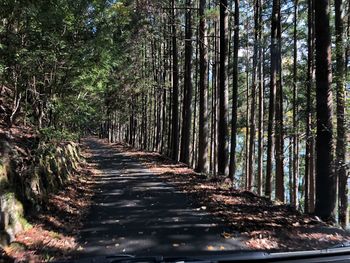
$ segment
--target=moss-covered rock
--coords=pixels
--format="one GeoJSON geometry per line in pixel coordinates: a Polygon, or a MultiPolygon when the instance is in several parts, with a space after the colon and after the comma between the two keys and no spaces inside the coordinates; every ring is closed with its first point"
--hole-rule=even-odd
{"type": "Polygon", "coordinates": [[[23,204],[26,206],[26,210],[31,209],[40,210],[40,208],[46,201],[49,194],[59,190],[70,177],[74,175],[82,159],[78,145],[70,142],[60,143],[42,143],[36,144],[36,149],[27,149],[19,151],[18,147],[10,147],[8,142],[0,140],[0,224],[0,245],[3,246],[12,241],[17,233],[30,227],[24,216],[25,214],[23,204]],[[32,156],[22,156],[30,152],[32,156]]]}
{"type": "MultiPolygon", "coordinates": [[[[8,192],[0,195],[1,211],[1,221],[3,236],[7,236],[7,238],[11,243],[15,239],[15,235],[19,232],[27,229],[31,227],[31,226],[24,217],[24,209],[22,204],[16,197],[15,192],[8,192]]],[[[0,244],[3,246],[7,243],[4,237],[4,244],[0,244]]]]}
{"type": "Polygon", "coordinates": [[[9,145],[7,143],[1,142],[0,143],[0,190],[5,189],[8,185],[8,165],[9,161],[8,154],[9,148],[8,150],[9,145]]]}

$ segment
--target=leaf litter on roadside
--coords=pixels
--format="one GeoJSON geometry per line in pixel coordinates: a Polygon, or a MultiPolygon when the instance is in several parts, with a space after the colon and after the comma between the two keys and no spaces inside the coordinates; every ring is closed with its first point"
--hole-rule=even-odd
{"type": "MultiPolygon", "coordinates": [[[[9,246],[4,249],[7,255],[19,262],[41,262],[59,258],[65,258],[69,252],[75,250],[80,251],[84,248],[78,244],[77,239],[78,230],[82,224],[82,220],[91,203],[91,198],[93,194],[94,181],[92,177],[96,176],[94,167],[84,163],[79,169],[77,174],[73,176],[64,189],[54,194],[49,195],[47,202],[40,213],[29,215],[29,221],[33,226],[29,229],[18,233],[14,242],[9,246]]],[[[84,151],[85,158],[90,154],[84,151]]]]}
{"type": "MultiPolygon", "coordinates": [[[[193,203],[197,204],[198,210],[207,210],[214,216],[222,218],[230,227],[231,231],[222,233],[222,238],[234,238],[239,235],[247,247],[253,249],[282,250],[295,250],[318,249],[326,248],[338,243],[350,240],[350,234],[340,229],[321,221],[317,218],[311,215],[305,215],[288,205],[271,201],[264,197],[259,197],[254,192],[231,189],[227,178],[210,178],[197,173],[183,164],[179,163],[175,163],[169,158],[154,152],[145,152],[136,150],[129,146],[119,143],[113,145],[118,151],[126,153],[130,157],[137,158],[147,166],[153,173],[174,184],[193,199],[193,203]]],[[[214,246],[208,246],[207,249],[211,250],[214,246]]]]}

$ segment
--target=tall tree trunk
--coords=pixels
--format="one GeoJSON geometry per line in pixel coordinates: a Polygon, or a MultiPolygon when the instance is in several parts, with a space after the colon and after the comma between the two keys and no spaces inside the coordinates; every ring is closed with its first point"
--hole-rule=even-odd
{"type": "Polygon", "coordinates": [[[294,207],[298,207],[298,194],[299,172],[299,143],[298,126],[297,122],[298,108],[297,96],[298,92],[297,85],[297,54],[298,56],[297,49],[297,28],[298,12],[298,8],[299,0],[294,0],[294,21],[293,44],[293,100],[293,139],[292,150],[293,158],[292,156],[293,164],[292,162],[293,179],[292,177],[293,184],[292,188],[293,192],[291,203],[294,207]]]}
{"type": "Polygon", "coordinates": [[[248,190],[249,180],[249,164],[248,166],[250,153],[249,150],[250,150],[249,145],[249,130],[250,104],[249,99],[250,93],[249,86],[250,88],[249,79],[249,66],[250,62],[249,53],[249,33],[248,35],[249,30],[249,26],[248,17],[245,22],[245,31],[247,32],[246,37],[246,44],[245,48],[247,49],[245,51],[246,55],[245,64],[246,88],[246,97],[245,126],[246,130],[245,137],[245,155],[244,159],[245,161],[244,168],[245,166],[244,179],[244,188],[248,190]]]}
{"type": "Polygon", "coordinates": [[[263,180],[263,164],[264,142],[263,144],[264,136],[264,91],[263,64],[263,60],[262,37],[262,22],[263,24],[262,15],[262,0],[258,0],[259,4],[258,13],[259,20],[258,27],[258,41],[259,45],[258,56],[258,94],[259,92],[258,101],[259,108],[258,117],[258,158],[257,163],[258,161],[257,187],[257,191],[258,195],[262,195],[263,186],[262,188],[263,180]]]}
{"type": "Polygon", "coordinates": [[[276,38],[276,52],[274,57],[271,57],[271,68],[276,67],[277,68],[271,71],[276,71],[275,75],[276,79],[274,80],[276,87],[276,96],[275,131],[275,148],[276,160],[275,195],[276,199],[284,203],[284,146],[283,123],[283,95],[281,71],[281,9],[280,0],[273,0],[273,14],[272,23],[275,24],[276,38]]]}
{"type": "MultiPolygon", "coordinates": [[[[128,143],[133,146],[133,137],[134,131],[133,133],[134,129],[134,109],[133,98],[131,98],[131,110],[130,108],[131,112],[129,122],[129,139],[128,143]]],[[[108,129],[107,129],[109,132],[110,121],[108,118],[108,129]]]]}
{"type": "MultiPolygon", "coordinates": [[[[161,152],[162,154],[166,154],[166,146],[167,148],[166,142],[167,132],[168,134],[167,125],[167,96],[166,81],[168,65],[167,62],[168,62],[166,54],[166,47],[168,43],[165,39],[164,41],[165,41],[163,45],[163,66],[162,87],[162,124],[161,145],[161,152]]],[[[164,29],[163,30],[165,35],[166,30],[166,27],[164,25],[164,29]]],[[[164,24],[165,25],[165,21],[164,24]]]]}
{"type": "Polygon", "coordinates": [[[253,184],[255,165],[254,159],[255,153],[255,133],[256,135],[255,126],[255,120],[256,100],[256,96],[258,72],[258,62],[259,40],[259,12],[260,8],[259,4],[259,0],[255,0],[254,9],[254,41],[253,62],[252,85],[251,103],[250,122],[250,128],[249,126],[250,131],[249,146],[248,167],[249,165],[248,172],[248,190],[252,190],[253,184]]]}
{"type": "Polygon", "coordinates": [[[199,97],[198,92],[199,94],[199,81],[198,83],[199,75],[199,30],[197,30],[196,35],[196,42],[195,63],[195,70],[194,74],[195,78],[194,82],[195,84],[194,107],[193,122],[193,128],[192,135],[193,133],[191,148],[191,167],[196,168],[197,166],[198,146],[198,139],[197,126],[198,128],[197,121],[198,117],[197,117],[199,109],[198,101],[199,97]]]}
{"type": "Polygon", "coordinates": [[[192,64],[192,38],[191,7],[191,0],[186,0],[186,4],[185,27],[185,50],[184,87],[182,121],[181,145],[180,156],[180,161],[187,164],[190,164],[189,154],[190,150],[190,138],[191,130],[192,108],[192,80],[191,76],[192,64]]]}
{"type": "Polygon", "coordinates": [[[278,28],[280,19],[279,18],[279,0],[273,0],[273,8],[271,20],[271,43],[270,50],[271,56],[270,83],[269,106],[268,129],[268,136],[267,155],[266,174],[265,195],[271,198],[272,172],[272,163],[274,144],[273,137],[274,139],[274,127],[276,108],[276,92],[278,72],[279,57],[278,56],[278,28]]]}
{"type": "Polygon", "coordinates": [[[196,43],[197,43],[196,48],[196,52],[195,59],[196,63],[195,68],[195,78],[194,82],[195,84],[194,104],[193,121],[192,126],[193,124],[192,131],[192,135],[191,154],[191,167],[196,167],[196,162],[197,150],[198,148],[196,144],[197,144],[197,138],[198,136],[196,131],[197,125],[198,106],[197,108],[198,100],[198,50],[198,32],[197,30],[196,43]]]}
{"type": "Polygon", "coordinates": [[[336,105],[337,122],[336,154],[336,174],[338,175],[339,197],[339,206],[338,213],[340,225],[344,228],[346,227],[347,219],[348,196],[346,166],[346,142],[345,119],[345,78],[344,71],[345,61],[344,54],[343,31],[342,4],[342,0],[335,0],[335,22],[336,44],[336,94],[337,106],[336,105]]]}
{"type": "Polygon", "coordinates": [[[157,131],[158,127],[157,122],[157,115],[158,109],[157,111],[158,101],[158,95],[157,97],[158,90],[157,92],[158,87],[154,87],[153,90],[153,101],[152,99],[153,109],[152,111],[153,115],[153,121],[152,128],[153,126],[152,143],[152,151],[157,151],[156,147],[157,139],[157,131]]]}
{"type": "Polygon", "coordinates": [[[217,68],[218,70],[217,61],[218,61],[217,56],[218,41],[217,40],[217,23],[215,20],[213,24],[214,30],[213,46],[212,59],[212,94],[212,112],[211,135],[211,158],[212,156],[211,165],[211,171],[213,172],[214,176],[216,176],[217,170],[217,101],[218,103],[217,94],[217,89],[218,91],[217,82],[217,68]]]}
{"type": "Polygon", "coordinates": [[[171,17],[172,15],[172,57],[173,75],[173,79],[172,108],[172,153],[171,155],[173,160],[178,161],[179,151],[179,129],[178,125],[179,117],[179,80],[178,61],[178,57],[176,33],[176,28],[175,5],[175,0],[172,0],[171,17]]]}
{"type": "Polygon", "coordinates": [[[306,91],[306,141],[305,164],[305,192],[304,209],[305,213],[311,212],[310,208],[311,202],[310,198],[311,190],[311,178],[312,176],[311,171],[312,161],[311,157],[312,143],[313,140],[312,135],[312,122],[311,97],[312,89],[314,81],[314,17],[313,0],[308,0],[308,54],[307,84],[306,91]]]}
{"type": "Polygon", "coordinates": [[[161,121],[162,117],[162,90],[161,88],[157,88],[156,92],[157,104],[156,111],[157,109],[156,118],[156,138],[155,149],[158,153],[159,152],[161,151],[161,145],[162,129],[161,121]]]}
{"type": "MultiPolygon", "coordinates": [[[[171,142],[172,144],[172,117],[171,119],[172,113],[172,91],[173,90],[169,89],[169,93],[168,112],[168,130],[167,147],[168,147],[167,151],[167,155],[170,157],[171,157],[172,149],[171,142]]],[[[169,74],[169,82],[172,83],[171,78],[172,80],[172,74],[169,74]]],[[[170,67],[171,69],[171,66],[170,67]]]]}
{"type": "Polygon", "coordinates": [[[220,54],[219,83],[219,111],[218,134],[218,175],[227,175],[228,161],[227,136],[228,129],[227,114],[227,105],[228,101],[227,92],[227,35],[228,28],[227,11],[227,0],[220,0],[220,54]]]}
{"type": "Polygon", "coordinates": [[[207,62],[208,64],[207,47],[208,43],[206,35],[206,21],[204,13],[206,6],[206,0],[200,0],[199,5],[199,64],[199,121],[198,156],[197,171],[199,172],[208,173],[208,114],[207,107],[208,85],[207,62]]]}
{"type": "MultiPolygon", "coordinates": [[[[172,158],[172,123],[172,103],[173,99],[172,94],[172,89],[169,89],[168,110],[168,127],[167,150],[167,155],[172,158]]],[[[172,81],[173,77],[172,64],[172,58],[171,54],[172,38],[171,38],[167,40],[168,44],[167,48],[168,60],[169,70],[168,79],[169,83],[173,83],[172,81]]],[[[170,33],[172,30],[172,26],[170,22],[169,24],[169,29],[170,33]]]]}
{"type": "Polygon", "coordinates": [[[310,182],[309,203],[309,211],[310,213],[314,213],[315,209],[315,200],[316,196],[315,191],[316,186],[315,183],[316,178],[315,177],[315,140],[314,136],[311,137],[310,148],[310,167],[309,172],[310,178],[310,182]]]}
{"type": "Polygon", "coordinates": [[[336,199],[336,180],[332,166],[333,164],[333,131],[332,118],[333,114],[332,109],[332,98],[331,81],[332,77],[331,58],[331,43],[329,9],[329,5],[328,0],[318,0],[314,2],[315,15],[316,73],[316,96],[317,118],[317,127],[316,150],[317,154],[316,161],[316,195],[315,214],[325,220],[334,220],[334,214],[336,199]]]}
{"type": "Polygon", "coordinates": [[[234,27],[233,50],[233,66],[232,79],[233,83],[232,92],[232,108],[231,131],[231,143],[230,158],[229,173],[233,184],[235,175],[236,167],[236,147],[237,125],[237,118],[238,84],[238,61],[239,39],[239,0],[235,0],[234,19],[234,27]]]}
{"type": "MultiPolygon", "coordinates": [[[[249,109],[250,109],[249,96],[249,63],[248,42],[248,35],[247,33],[246,46],[246,66],[245,64],[246,70],[245,74],[246,76],[246,108],[245,115],[246,113],[245,120],[245,125],[246,129],[245,138],[245,153],[244,162],[245,160],[244,166],[245,170],[244,175],[244,189],[248,189],[249,180],[248,175],[249,177],[249,169],[248,160],[250,155],[249,148],[249,118],[250,114],[249,109]]],[[[248,32],[248,21],[247,19],[246,28],[246,32],[248,32]]]]}
{"type": "MultiPolygon", "coordinates": [[[[214,51],[214,49],[216,53],[215,46],[216,41],[213,37],[211,42],[207,41],[210,43],[212,42],[212,44],[210,45],[212,52],[210,52],[209,63],[209,68],[211,71],[212,78],[211,79],[211,90],[210,88],[211,96],[211,111],[210,132],[210,156],[209,171],[211,171],[214,175],[215,171],[214,167],[215,157],[215,150],[214,145],[215,135],[214,131],[215,127],[215,102],[216,104],[215,97],[215,91],[214,93],[215,87],[215,69],[216,67],[214,66],[215,62],[215,55],[213,55],[214,51]]],[[[210,32],[210,30],[207,31],[210,32]]],[[[214,31],[215,33],[215,28],[214,31]]],[[[210,75],[209,73],[208,76],[210,75]]],[[[208,86],[209,88],[209,83],[208,86]]]]}
{"type": "Polygon", "coordinates": [[[220,66],[220,55],[219,57],[220,49],[220,40],[218,36],[219,36],[220,28],[220,23],[216,22],[214,24],[215,28],[215,32],[214,34],[215,36],[214,41],[215,39],[214,58],[214,71],[213,75],[214,87],[214,102],[213,106],[214,116],[214,144],[213,146],[214,160],[213,164],[214,168],[214,176],[215,178],[219,174],[218,169],[218,153],[219,149],[218,144],[219,124],[220,112],[219,114],[220,100],[219,96],[220,88],[219,80],[220,78],[220,74],[219,70],[220,66]]]}
{"type": "Polygon", "coordinates": [[[147,150],[148,146],[148,124],[149,120],[147,112],[148,112],[148,95],[147,92],[145,96],[144,115],[144,132],[143,145],[143,149],[147,150]]]}

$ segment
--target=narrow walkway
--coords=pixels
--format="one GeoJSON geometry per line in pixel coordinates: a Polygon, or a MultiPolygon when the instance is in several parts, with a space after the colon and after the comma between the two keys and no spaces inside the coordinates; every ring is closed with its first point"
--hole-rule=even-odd
{"type": "Polygon", "coordinates": [[[95,139],[85,141],[93,154],[93,156],[89,162],[95,163],[102,174],[96,177],[96,196],[80,235],[80,240],[83,248],[80,252],[82,256],[93,256],[125,253],[137,255],[161,255],[166,256],[201,255],[211,253],[216,254],[244,248],[243,244],[237,239],[226,239],[221,235],[226,229],[224,222],[213,218],[202,208],[193,205],[187,195],[179,191],[152,173],[136,160],[128,157],[109,146],[102,143],[95,139]]]}

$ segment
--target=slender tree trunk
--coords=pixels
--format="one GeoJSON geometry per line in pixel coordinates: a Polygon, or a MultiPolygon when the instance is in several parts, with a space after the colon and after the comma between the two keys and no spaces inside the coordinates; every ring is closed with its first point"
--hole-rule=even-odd
{"type": "Polygon", "coordinates": [[[309,170],[310,180],[309,207],[309,211],[310,213],[314,213],[315,209],[315,198],[316,200],[315,187],[316,187],[315,182],[316,178],[315,177],[315,141],[314,136],[311,137],[310,154],[310,168],[309,170]]]}
{"type": "Polygon", "coordinates": [[[259,109],[258,116],[258,161],[257,159],[258,164],[257,185],[257,191],[258,195],[262,195],[263,186],[262,188],[263,180],[263,168],[264,138],[264,92],[263,65],[262,32],[262,22],[263,24],[262,15],[262,0],[258,0],[258,15],[259,19],[258,28],[258,41],[259,45],[258,54],[258,91],[259,95],[258,100],[259,109]]]}
{"type": "MultiPolygon", "coordinates": [[[[133,99],[131,99],[131,112],[129,122],[129,139],[128,143],[131,145],[133,145],[133,138],[134,122],[134,110],[133,99]]],[[[109,119],[108,121],[108,131],[109,129],[109,119]]]]}
{"type": "Polygon", "coordinates": [[[259,40],[259,12],[260,8],[259,4],[259,0],[255,0],[254,9],[254,41],[253,62],[252,85],[251,104],[250,121],[250,125],[249,130],[250,128],[249,148],[248,165],[249,165],[248,172],[249,170],[248,179],[248,190],[252,190],[254,181],[255,159],[254,161],[255,151],[255,138],[256,130],[255,122],[256,100],[256,96],[258,72],[258,62],[259,40]]]}
{"type": "Polygon", "coordinates": [[[312,134],[312,121],[311,98],[311,93],[314,81],[314,21],[314,17],[313,0],[308,0],[308,62],[307,76],[306,99],[306,141],[305,164],[305,190],[304,211],[307,213],[311,212],[310,207],[311,202],[310,198],[311,190],[311,176],[312,176],[310,171],[312,159],[311,158],[312,134]]]}
{"type": "Polygon", "coordinates": [[[248,162],[250,154],[249,141],[249,119],[250,115],[249,108],[250,105],[249,100],[249,73],[248,69],[249,63],[249,59],[247,55],[246,64],[246,111],[245,110],[246,115],[245,119],[246,119],[245,125],[246,129],[245,138],[245,159],[244,157],[245,162],[244,167],[245,167],[244,178],[245,185],[245,189],[248,189],[249,181],[250,180],[249,175],[249,168],[248,162]]]}
{"type": "MultiPolygon", "coordinates": [[[[209,159],[209,172],[213,173],[213,145],[214,137],[213,132],[214,114],[213,110],[214,100],[213,92],[214,88],[213,73],[213,50],[213,37],[209,38],[208,39],[208,75],[208,116],[210,113],[210,119],[208,123],[209,127],[209,133],[210,131],[209,138],[210,136],[209,151],[210,152],[209,159]]],[[[207,31],[209,35],[211,31],[211,23],[210,25],[209,23],[207,31]]],[[[209,3],[207,7],[210,7],[209,3]]]]}
{"type": "MultiPolygon", "coordinates": [[[[196,146],[197,140],[197,131],[196,133],[197,124],[196,126],[197,120],[197,115],[198,93],[198,49],[196,46],[196,57],[195,76],[195,88],[194,93],[195,91],[194,98],[194,107],[192,129],[192,139],[191,154],[192,152],[191,159],[191,167],[196,167],[196,162],[195,158],[197,155],[197,144],[196,146]]],[[[196,41],[198,44],[198,37],[197,35],[197,41],[196,41]]]]}
{"type": "MultiPolygon", "coordinates": [[[[172,149],[172,144],[171,146],[172,140],[172,105],[172,91],[173,90],[169,89],[169,95],[168,112],[168,135],[167,142],[168,147],[167,152],[168,152],[168,156],[171,157],[172,149]]],[[[172,77],[172,74],[169,74],[170,78],[170,84],[172,81],[171,82],[172,77]]]]}
{"type": "Polygon", "coordinates": [[[217,46],[218,42],[216,38],[217,34],[217,23],[215,20],[214,25],[214,32],[213,45],[211,69],[212,69],[212,79],[211,83],[212,83],[211,87],[212,87],[211,91],[212,95],[211,106],[212,115],[211,130],[211,170],[213,173],[215,178],[217,170],[217,161],[216,163],[217,157],[217,135],[216,137],[217,131],[217,77],[217,46]]]}
{"type": "Polygon", "coordinates": [[[279,0],[273,0],[273,8],[271,20],[271,45],[270,49],[271,55],[270,83],[269,106],[268,129],[268,136],[267,155],[266,174],[265,195],[271,198],[272,172],[272,163],[274,143],[273,139],[274,137],[274,126],[276,107],[276,99],[275,99],[277,83],[279,58],[278,57],[278,39],[279,7],[279,0]]]}
{"type": "Polygon", "coordinates": [[[250,181],[249,174],[249,158],[250,154],[249,141],[249,125],[250,113],[249,108],[250,110],[250,105],[249,98],[250,94],[249,85],[250,87],[249,80],[249,65],[250,61],[249,56],[249,50],[248,46],[249,42],[249,34],[248,36],[249,29],[248,20],[247,18],[245,25],[245,31],[247,32],[246,37],[246,66],[245,64],[246,72],[245,71],[246,79],[246,109],[245,114],[246,112],[245,123],[246,130],[245,139],[245,159],[244,157],[245,162],[244,166],[245,168],[244,177],[245,189],[248,189],[248,185],[250,184],[249,179],[250,181]]]}
{"type": "Polygon", "coordinates": [[[162,98],[163,84],[163,80],[164,68],[162,62],[162,47],[165,43],[159,43],[157,48],[157,59],[158,63],[157,68],[157,82],[156,95],[157,101],[156,126],[157,130],[156,135],[156,143],[155,147],[157,152],[161,152],[161,142],[163,134],[162,127],[162,98]]]}
{"type": "Polygon", "coordinates": [[[344,54],[343,31],[342,4],[342,0],[335,0],[335,22],[336,44],[336,94],[337,106],[336,105],[337,122],[336,154],[336,174],[338,175],[339,197],[339,206],[338,213],[340,225],[344,228],[346,227],[347,219],[348,196],[346,166],[346,142],[345,119],[345,77],[344,73],[345,61],[344,54]]]}
{"type": "Polygon", "coordinates": [[[236,153],[237,119],[238,84],[238,61],[239,39],[239,0],[235,0],[234,23],[234,28],[233,51],[233,68],[232,79],[233,83],[232,92],[232,109],[231,132],[231,143],[230,158],[229,173],[233,184],[236,170],[236,153]]]}
{"type": "Polygon", "coordinates": [[[297,122],[298,108],[297,96],[298,92],[297,85],[297,54],[298,56],[297,49],[297,28],[298,12],[298,8],[299,0],[294,0],[294,21],[293,44],[293,100],[293,139],[292,150],[293,154],[292,161],[293,159],[292,165],[293,177],[292,182],[293,180],[293,198],[290,203],[295,207],[299,206],[298,205],[298,194],[299,172],[299,143],[298,126],[297,122]]]}
{"type": "Polygon", "coordinates": [[[156,91],[157,104],[156,111],[157,109],[156,116],[156,137],[155,150],[158,152],[162,151],[161,150],[160,146],[161,146],[162,128],[161,122],[162,114],[162,90],[161,88],[157,88],[156,91]]]}
{"type": "MultiPolygon", "coordinates": [[[[173,114],[172,107],[172,103],[173,99],[172,94],[172,89],[169,89],[168,110],[168,129],[167,148],[168,146],[167,152],[169,157],[172,157],[172,148],[173,150],[172,143],[172,118],[173,114]]],[[[174,83],[172,82],[173,76],[172,66],[171,48],[172,38],[168,40],[168,52],[167,50],[168,55],[168,59],[169,69],[168,79],[169,83],[174,83]]],[[[170,22],[169,29],[170,33],[172,30],[172,26],[170,22]]]]}
{"type": "Polygon", "coordinates": [[[208,86],[207,65],[208,61],[207,52],[207,48],[208,42],[206,36],[207,32],[206,27],[206,21],[204,13],[206,6],[206,0],[200,0],[199,3],[199,61],[199,122],[198,155],[197,171],[199,172],[208,173],[208,117],[207,106],[208,86]]]}
{"type": "Polygon", "coordinates": [[[152,99],[153,109],[152,111],[153,115],[153,121],[152,128],[153,126],[152,143],[152,151],[157,151],[156,146],[157,148],[157,131],[158,127],[157,122],[157,111],[158,113],[157,106],[158,104],[157,87],[154,87],[153,90],[153,101],[152,99]]]}
{"type": "Polygon", "coordinates": [[[219,100],[218,95],[219,91],[218,78],[219,80],[218,74],[219,76],[218,68],[219,70],[218,56],[218,52],[219,42],[217,37],[218,35],[218,23],[214,21],[214,34],[215,38],[214,39],[213,70],[213,100],[213,105],[212,110],[214,115],[213,116],[213,171],[214,177],[216,177],[218,172],[218,164],[217,160],[218,152],[218,115],[219,117],[218,110],[218,105],[217,107],[219,100]]]}
{"type": "Polygon", "coordinates": [[[161,144],[161,152],[162,154],[166,154],[166,140],[165,140],[167,136],[167,110],[166,106],[167,98],[167,92],[166,88],[163,88],[162,97],[162,125],[161,144]]]}
{"type": "Polygon", "coordinates": [[[314,2],[315,16],[316,70],[316,96],[317,118],[317,130],[316,147],[317,151],[316,164],[316,195],[315,214],[325,220],[334,220],[334,214],[336,199],[336,180],[332,166],[333,164],[333,131],[332,118],[333,114],[332,109],[332,98],[331,81],[332,77],[331,58],[331,43],[329,9],[329,5],[328,0],[319,0],[314,2]]]}
{"type": "Polygon", "coordinates": [[[171,12],[172,22],[171,20],[172,26],[172,52],[173,80],[172,109],[172,153],[171,155],[173,160],[178,161],[179,151],[179,129],[178,125],[179,117],[179,84],[178,57],[176,33],[176,28],[175,5],[175,0],[172,0],[172,7],[171,12]]]}
{"type": "MultiPolygon", "coordinates": [[[[165,38],[166,26],[165,26],[164,27],[163,31],[164,33],[163,56],[163,66],[162,87],[162,120],[161,124],[162,124],[161,145],[161,153],[166,155],[166,149],[167,145],[166,144],[166,140],[168,132],[167,127],[167,93],[166,82],[167,76],[168,62],[166,54],[166,51],[168,43],[165,38]]],[[[166,24],[164,20],[164,26],[166,24]]]]}
{"type": "Polygon", "coordinates": [[[195,85],[194,104],[193,125],[191,151],[191,167],[196,168],[197,166],[198,146],[198,139],[197,126],[198,128],[197,121],[197,117],[199,109],[198,101],[199,97],[198,92],[199,94],[199,82],[198,84],[199,70],[199,30],[197,30],[196,35],[196,41],[195,64],[194,81],[195,85]]]}
{"type": "Polygon", "coordinates": [[[181,147],[180,156],[180,161],[187,164],[190,164],[189,154],[190,150],[190,136],[191,130],[192,108],[192,80],[191,76],[192,66],[192,39],[191,6],[191,0],[186,0],[186,9],[187,7],[185,18],[185,57],[184,80],[184,93],[182,119],[181,147]]]}
{"type": "Polygon", "coordinates": [[[277,79],[271,82],[275,82],[276,88],[276,96],[275,131],[275,145],[276,163],[275,192],[276,190],[275,196],[278,201],[284,202],[284,146],[283,123],[283,94],[281,72],[281,11],[280,0],[273,0],[273,14],[272,23],[274,24],[276,33],[276,53],[271,58],[271,68],[276,67],[276,69],[272,69],[277,73],[273,76],[277,79]]]}
{"type": "Polygon", "coordinates": [[[227,36],[228,29],[227,10],[227,0],[220,0],[220,54],[219,83],[219,111],[218,134],[218,175],[228,175],[228,160],[227,137],[228,128],[227,115],[227,105],[228,101],[227,92],[227,36]]]}
{"type": "Polygon", "coordinates": [[[146,151],[148,148],[148,139],[149,133],[148,128],[149,124],[148,126],[149,121],[150,121],[147,113],[148,111],[148,96],[147,92],[145,96],[145,105],[144,110],[145,120],[144,129],[145,129],[143,145],[144,145],[143,147],[146,151]]]}

